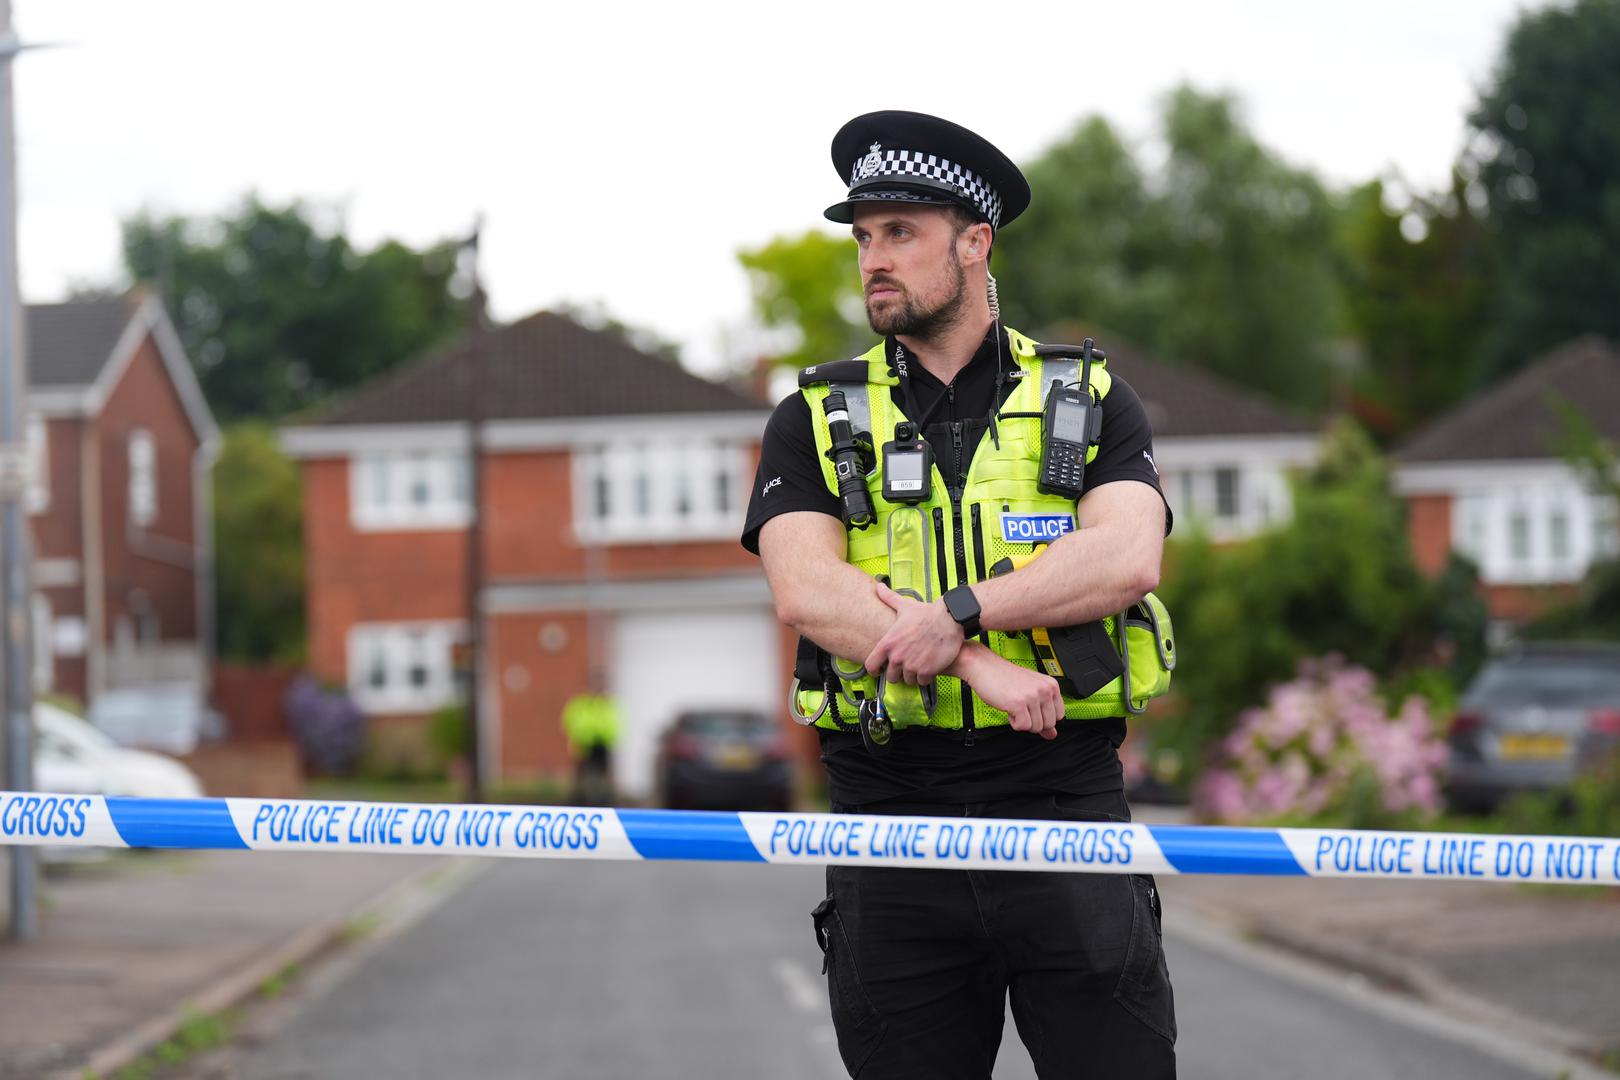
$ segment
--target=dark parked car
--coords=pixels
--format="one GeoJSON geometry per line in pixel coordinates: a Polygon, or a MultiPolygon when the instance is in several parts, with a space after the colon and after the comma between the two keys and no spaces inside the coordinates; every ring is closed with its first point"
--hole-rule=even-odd
{"type": "Polygon", "coordinates": [[[1450,757],[1446,786],[1448,803],[1461,810],[1490,810],[1518,792],[1562,790],[1582,771],[1601,767],[1620,750],[1620,646],[1593,644],[1538,644],[1519,647],[1488,662],[1465,693],[1449,731],[1450,757]]]}
{"type": "Polygon", "coordinates": [[[792,804],[793,780],[791,733],[760,712],[718,709],[683,712],[663,735],[659,759],[659,777],[665,805],[672,808],[745,809],[787,810],[792,804]]]}

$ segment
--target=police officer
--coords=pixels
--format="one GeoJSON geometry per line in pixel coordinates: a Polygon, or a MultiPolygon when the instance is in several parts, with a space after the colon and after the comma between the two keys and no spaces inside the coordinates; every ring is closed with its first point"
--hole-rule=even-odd
{"type": "MultiPolygon", "coordinates": [[[[767,427],[742,544],[761,557],[780,618],[803,635],[800,667],[829,676],[827,708],[816,722],[834,811],[1113,822],[1129,820],[1119,759],[1128,702],[1063,686],[1030,659],[1022,630],[1087,624],[1136,605],[1156,585],[1170,514],[1160,489],[1145,411],[1128,384],[1098,363],[1087,388],[1101,406],[1100,436],[1088,452],[1079,499],[1037,490],[1045,375],[1075,381],[1074,361],[1044,362],[1029,339],[1002,325],[988,266],[992,247],[1031,199],[1019,169],[987,140],[951,122],[918,113],[886,111],[856,117],[832,141],[833,164],[849,192],[825,216],[852,228],[869,325],[884,340],[859,360],[819,365],[800,375],[801,390],[779,403],[767,427]],[[877,450],[906,422],[930,445],[934,464],[917,505],[933,588],[901,595],[880,582],[899,504],[882,491],[877,450]],[[863,529],[849,521],[832,461],[827,397],[846,390],[854,427],[870,430],[874,520],[863,529]],[[860,734],[857,709],[880,675],[891,691],[926,687],[937,700],[917,724],[897,729],[881,752],[860,734]],[[999,556],[1031,551],[1030,521],[1058,537],[1013,573],[989,576],[999,556]]],[[[1041,1078],[1173,1077],[1175,1024],[1154,882],[1148,876],[832,867],[815,918],[841,1056],[853,1077],[989,1078],[998,1049],[1009,992],[1016,1025],[1041,1078]]]]}
{"type": "Polygon", "coordinates": [[[576,805],[611,805],[614,800],[612,776],[612,755],[620,734],[620,720],[617,704],[605,691],[605,680],[598,674],[593,674],[587,691],[571,697],[564,705],[561,722],[575,765],[573,790],[569,800],[576,805]]]}

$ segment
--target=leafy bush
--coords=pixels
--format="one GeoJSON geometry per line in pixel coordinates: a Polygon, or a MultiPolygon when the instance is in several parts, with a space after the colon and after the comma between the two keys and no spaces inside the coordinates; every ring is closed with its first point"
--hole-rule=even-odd
{"type": "Polygon", "coordinates": [[[1620,559],[1593,563],[1574,596],[1550,606],[1546,612],[1523,629],[1523,637],[1534,639],[1569,640],[1620,640],[1620,559]]]}
{"type": "Polygon", "coordinates": [[[86,717],[87,711],[83,702],[76,697],[68,694],[55,692],[49,692],[37,695],[37,702],[51,705],[82,719],[86,717]]]}
{"type": "Polygon", "coordinates": [[[1231,731],[1244,711],[1264,701],[1270,687],[1288,678],[1305,659],[1335,653],[1388,679],[1416,679],[1428,699],[1442,705],[1484,656],[1485,610],[1474,589],[1472,568],[1459,559],[1437,581],[1426,580],[1417,569],[1409,549],[1403,504],[1389,489],[1385,464],[1364,432],[1347,421],[1329,432],[1320,464],[1297,479],[1291,521],[1242,543],[1218,545],[1199,535],[1175,544],[1169,556],[1162,592],[1174,615],[1181,662],[1175,674],[1179,714],[1152,729],[1155,748],[1175,750],[1193,777],[1207,764],[1208,754],[1231,731]]]}
{"type": "Polygon", "coordinates": [[[213,471],[220,652],[223,658],[252,663],[300,663],[305,650],[305,562],[302,483],[298,464],[281,452],[274,430],[267,424],[246,422],[225,429],[221,456],[213,471]]]}
{"type": "Polygon", "coordinates": [[[1221,746],[1222,762],[1204,775],[1195,791],[1195,806],[1207,817],[1228,822],[1287,819],[1325,819],[1350,827],[1385,827],[1438,813],[1441,807],[1439,777],[1448,751],[1421,696],[1407,697],[1392,718],[1378,692],[1373,674],[1336,656],[1301,663],[1297,680],[1273,688],[1266,707],[1247,710],[1221,746]]]}
{"type": "Polygon", "coordinates": [[[1566,791],[1525,794],[1510,800],[1496,816],[1500,821],[1504,832],[1516,833],[1614,837],[1620,834],[1620,752],[1611,755],[1597,767],[1578,776],[1566,791]]]}
{"type": "Polygon", "coordinates": [[[450,704],[441,707],[432,714],[427,733],[428,742],[436,757],[443,763],[465,758],[470,754],[472,741],[468,723],[466,704],[450,704]]]}
{"type": "Polygon", "coordinates": [[[312,677],[301,676],[289,688],[283,700],[283,710],[308,770],[315,775],[348,776],[354,773],[359,762],[364,742],[364,715],[343,691],[323,689],[312,677]]]}

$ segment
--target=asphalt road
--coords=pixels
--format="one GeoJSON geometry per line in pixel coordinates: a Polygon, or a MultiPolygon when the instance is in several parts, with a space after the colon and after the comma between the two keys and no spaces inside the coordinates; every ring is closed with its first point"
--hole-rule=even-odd
{"type": "MultiPolygon", "coordinates": [[[[210,1075],[259,1080],[557,1077],[569,1080],[700,1077],[710,1080],[827,1080],[845,1075],[837,1060],[808,912],[821,896],[820,870],[681,863],[514,863],[495,866],[404,934],[376,945],[351,970],[311,989],[269,1039],[231,1051],[229,1065],[210,1075]]],[[[1504,1064],[1401,1018],[1401,1004],[1359,1005],[1351,995],[1229,955],[1233,950],[1177,933],[1172,909],[1167,953],[1178,1002],[1180,1075],[1198,1080],[1378,1080],[1382,1078],[1516,1080],[1537,1075],[1504,1064]]],[[[1035,1075],[1009,1023],[995,1080],[1027,1080],[1035,1075]]]]}

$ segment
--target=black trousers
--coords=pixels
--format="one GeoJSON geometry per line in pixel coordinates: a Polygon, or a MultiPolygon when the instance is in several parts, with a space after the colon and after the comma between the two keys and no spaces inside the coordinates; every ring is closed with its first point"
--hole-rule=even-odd
{"type": "MultiPolygon", "coordinates": [[[[828,896],[813,914],[841,1056],[851,1076],[865,1080],[989,1080],[1001,1039],[1009,993],[1016,1027],[1042,1080],[1168,1080],[1175,1076],[1173,996],[1163,952],[1158,893],[1151,876],[855,867],[828,867],[828,896]]],[[[838,809],[855,812],[1100,821],[1130,820],[1121,792],[1089,796],[1062,795],[963,805],[882,804],[838,809]]]]}

